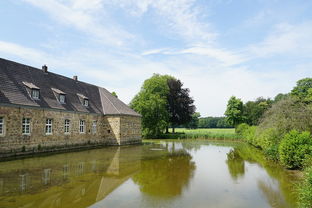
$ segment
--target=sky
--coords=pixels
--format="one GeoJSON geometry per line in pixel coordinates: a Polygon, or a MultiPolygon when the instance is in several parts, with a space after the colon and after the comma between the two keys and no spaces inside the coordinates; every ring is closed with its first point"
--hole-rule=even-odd
{"type": "Polygon", "coordinates": [[[272,98],[279,93],[288,93],[295,85],[297,80],[312,76],[312,1],[301,0],[153,0],[6,0],[0,2],[0,57],[39,68],[45,64],[49,67],[49,71],[71,77],[76,74],[79,80],[97,85],[116,92],[119,98],[128,104],[142,86],[143,82],[155,73],[171,75],[181,80],[190,91],[198,111],[203,116],[223,116],[229,98],[233,95],[245,101],[254,100],[258,97],[272,98]]]}

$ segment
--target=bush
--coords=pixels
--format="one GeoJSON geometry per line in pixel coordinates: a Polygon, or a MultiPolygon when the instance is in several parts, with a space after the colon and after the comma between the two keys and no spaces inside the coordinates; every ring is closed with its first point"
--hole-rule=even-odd
{"type": "Polygon", "coordinates": [[[256,146],[258,146],[265,151],[269,150],[271,151],[273,147],[277,145],[280,143],[281,137],[277,129],[273,128],[269,128],[261,131],[257,128],[256,135],[256,146]]]}
{"type": "Polygon", "coordinates": [[[292,98],[288,98],[280,101],[272,105],[272,107],[265,112],[263,117],[259,126],[258,132],[263,131],[271,128],[276,129],[281,137],[288,133],[292,130],[304,131],[308,131],[312,133],[312,110],[311,106],[307,105],[296,100],[292,98]]]}
{"type": "Polygon", "coordinates": [[[235,133],[237,133],[237,134],[242,136],[245,131],[250,127],[248,124],[244,123],[240,124],[235,128],[235,133]]]}
{"type": "Polygon", "coordinates": [[[243,137],[246,141],[247,142],[253,145],[255,145],[256,137],[255,133],[256,131],[256,127],[254,126],[249,126],[243,133],[243,137]]]}
{"type": "Polygon", "coordinates": [[[303,164],[308,155],[311,155],[312,151],[312,140],[309,132],[303,132],[301,133],[295,130],[293,130],[284,136],[284,137],[279,146],[279,158],[281,162],[285,167],[293,169],[297,168],[301,169],[303,166],[303,164]]]}
{"type": "Polygon", "coordinates": [[[305,208],[311,208],[312,206],[312,167],[311,167],[305,170],[305,176],[303,181],[299,189],[299,199],[300,207],[305,208]]]}

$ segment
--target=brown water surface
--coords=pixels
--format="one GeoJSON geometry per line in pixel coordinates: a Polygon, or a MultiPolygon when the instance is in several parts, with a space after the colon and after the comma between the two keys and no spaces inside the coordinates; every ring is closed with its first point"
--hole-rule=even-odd
{"type": "Polygon", "coordinates": [[[37,157],[0,163],[0,208],[15,207],[52,207],[104,207],[108,208],[119,207],[160,207],[223,208],[227,207],[236,208],[261,208],[270,207],[279,208],[296,207],[296,199],[295,186],[298,181],[295,172],[287,171],[278,165],[266,160],[259,151],[247,145],[239,143],[210,142],[203,140],[189,140],[183,141],[157,140],[140,146],[112,147],[79,152],[37,157]]]}

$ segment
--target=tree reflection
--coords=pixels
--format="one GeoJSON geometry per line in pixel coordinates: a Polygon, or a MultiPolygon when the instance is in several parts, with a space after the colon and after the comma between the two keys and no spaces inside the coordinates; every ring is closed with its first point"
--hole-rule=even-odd
{"type": "Polygon", "coordinates": [[[233,150],[231,150],[228,154],[227,152],[227,157],[226,164],[227,162],[229,172],[231,176],[234,180],[236,180],[240,177],[244,175],[245,171],[245,164],[243,159],[239,154],[239,152],[235,149],[233,150]]]}
{"type": "Polygon", "coordinates": [[[133,181],[140,186],[141,191],[152,196],[163,197],[173,197],[181,195],[183,188],[187,187],[196,167],[194,163],[190,154],[182,150],[173,153],[169,153],[162,157],[150,160],[143,160],[141,163],[141,168],[140,172],[133,177],[133,181]]]}
{"type": "Polygon", "coordinates": [[[258,186],[266,198],[268,202],[271,206],[272,207],[286,208],[290,207],[286,201],[284,196],[281,192],[279,188],[277,187],[274,188],[273,184],[267,183],[267,184],[263,181],[258,181],[258,186]]]}

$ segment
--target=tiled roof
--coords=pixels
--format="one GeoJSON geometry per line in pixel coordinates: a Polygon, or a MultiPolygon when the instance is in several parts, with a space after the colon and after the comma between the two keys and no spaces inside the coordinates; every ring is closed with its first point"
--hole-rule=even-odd
{"type": "Polygon", "coordinates": [[[0,58],[0,104],[12,104],[55,109],[78,112],[93,113],[108,115],[126,115],[141,116],[134,111],[104,88],[65,77],[64,76],[49,72],[44,72],[43,70],[21,64],[0,58]],[[33,99],[30,95],[29,88],[40,89],[40,99],[33,99]],[[56,96],[57,93],[61,93],[66,95],[66,103],[61,105],[56,96]],[[83,105],[81,99],[89,99],[89,106],[87,107],[83,105]]]}

